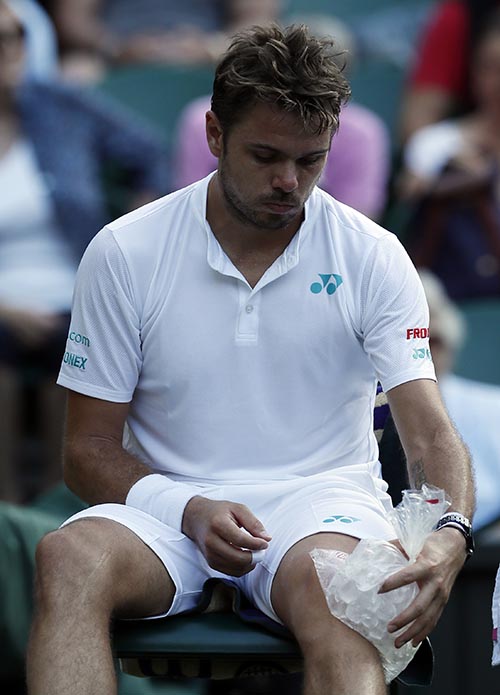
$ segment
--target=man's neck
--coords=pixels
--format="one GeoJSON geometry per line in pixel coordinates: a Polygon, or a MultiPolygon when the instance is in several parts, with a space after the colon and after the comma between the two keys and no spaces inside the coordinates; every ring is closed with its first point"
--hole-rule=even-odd
{"type": "Polygon", "coordinates": [[[302,222],[302,218],[281,229],[264,229],[250,223],[246,224],[231,214],[224,200],[216,174],[210,181],[208,190],[206,218],[215,237],[226,254],[252,287],[254,287],[266,271],[283,252],[287,247],[297,232],[302,222]]]}

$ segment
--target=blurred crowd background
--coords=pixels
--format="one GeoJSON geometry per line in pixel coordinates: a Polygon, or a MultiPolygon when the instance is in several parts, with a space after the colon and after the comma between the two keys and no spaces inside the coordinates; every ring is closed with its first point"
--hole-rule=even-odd
{"type": "MultiPolygon", "coordinates": [[[[491,0],[182,0],[0,0],[0,525],[9,533],[29,509],[45,516],[47,528],[71,511],[74,502],[61,485],[61,446],[65,395],[54,383],[65,348],[74,275],[83,250],[102,225],[123,212],[206,176],[217,166],[205,143],[204,114],[209,107],[213,66],[235,32],[248,25],[271,22],[306,22],[317,34],[333,36],[352,85],[352,99],[345,108],[320,185],[339,200],[361,211],[399,236],[420,271],[431,309],[431,347],[447,408],[473,455],[478,496],[475,524],[480,545],[500,547],[500,1],[491,0]]],[[[5,591],[15,560],[15,542],[0,559],[0,639],[14,644],[0,667],[0,682],[17,683],[31,603],[25,594],[5,591]],[[22,625],[16,638],[4,624],[7,616],[22,625]],[[26,603],[17,607],[13,595],[26,603]]],[[[203,692],[200,684],[177,685],[169,691],[163,683],[163,692],[203,692]]],[[[136,684],[130,692],[143,693],[136,684]]],[[[28,555],[34,543],[22,549],[28,555]]]]}

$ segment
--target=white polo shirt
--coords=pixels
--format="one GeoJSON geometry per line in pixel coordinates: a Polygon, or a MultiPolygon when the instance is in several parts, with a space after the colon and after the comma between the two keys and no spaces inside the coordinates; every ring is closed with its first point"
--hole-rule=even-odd
{"type": "Polygon", "coordinates": [[[78,272],[70,331],[58,383],[82,394],[114,402],[132,402],[123,444],[158,472],[167,472],[175,480],[218,482],[284,480],[326,472],[345,465],[366,464],[378,475],[378,450],[373,431],[373,412],[377,380],[388,390],[411,379],[436,378],[428,347],[428,310],[418,275],[397,237],[316,187],[306,205],[305,221],[287,248],[252,289],[222,250],[205,219],[208,178],[121,217],[98,233],[87,249],[78,272]]]}

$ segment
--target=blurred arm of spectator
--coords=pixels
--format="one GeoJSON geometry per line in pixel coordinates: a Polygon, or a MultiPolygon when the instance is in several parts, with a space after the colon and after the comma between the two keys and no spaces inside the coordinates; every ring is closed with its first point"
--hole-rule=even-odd
{"type": "Polygon", "coordinates": [[[102,18],[101,11],[104,4],[104,0],[54,0],[52,14],[58,33],[62,52],[91,53],[109,62],[127,63],[158,62],[184,64],[194,64],[210,62],[216,59],[226,47],[228,34],[248,24],[268,22],[278,18],[282,0],[227,0],[223,3],[226,22],[218,31],[204,31],[195,24],[184,25],[165,30],[158,26],[151,26],[150,30],[142,31],[127,37],[120,37],[107,28],[102,18]]]}
{"type": "Polygon", "coordinates": [[[400,120],[400,135],[403,143],[418,129],[448,117],[457,107],[467,99],[467,81],[468,69],[467,65],[469,34],[469,16],[466,4],[458,0],[446,0],[438,5],[428,25],[421,38],[413,68],[402,104],[400,120]]]}
{"type": "Polygon", "coordinates": [[[58,69],[57,40],[54,26],[47,13],[36,0],[7,0],[6,5],[19,16],[25,26],[26,34],[26,54],[25,69],[27,75],[42,79],[52,78],[57,76],[58,69]]]}

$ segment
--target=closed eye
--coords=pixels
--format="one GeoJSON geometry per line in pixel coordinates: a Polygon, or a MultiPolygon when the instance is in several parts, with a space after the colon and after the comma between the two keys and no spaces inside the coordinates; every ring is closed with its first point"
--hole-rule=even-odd
{"type": "Polygon", "coordinates": [[[257,162],[266,163],[272,162],[275,158],[275,154],[263,154],[254,152],[253,156],[257,162]]]}
{"type": "Polygon", "coordinates": [[[318,156],[310,157],[303,158],[297,161],[302,166],[313,166],[319,163],[324,159],[324,155],[316,155],[318,156]]]}

